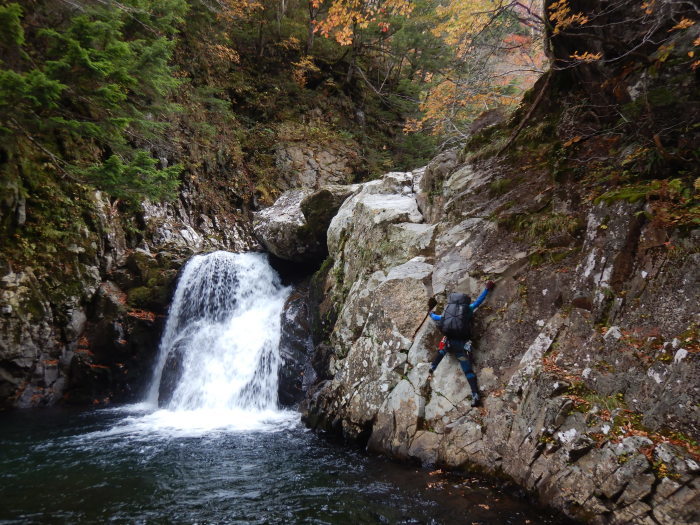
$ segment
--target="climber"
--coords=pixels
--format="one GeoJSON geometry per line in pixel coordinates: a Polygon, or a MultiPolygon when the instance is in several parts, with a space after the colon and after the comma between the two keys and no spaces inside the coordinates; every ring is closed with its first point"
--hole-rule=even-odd
{"type": "Polygon", "coordinates": [[[464,293],[453,293],[449,295],[448,303],[442,316],[430,312],[430,316],[436,323],[444,335],[440,343],[437,357],[432,362],[429,372],[431,376],[448,351],[453,352],[461,367],[471,388],[472,398],[471,406],[475,407],[480,405],[480,395],[478,390],[477,379],[472,367],[471,358],[472,345],[471,340],[471,321],[475,310],[482,304],[488,293],[496,284],[492,281],[488,281],[483,291],[475,301],[470,304],[470,298],[464,293]]]}

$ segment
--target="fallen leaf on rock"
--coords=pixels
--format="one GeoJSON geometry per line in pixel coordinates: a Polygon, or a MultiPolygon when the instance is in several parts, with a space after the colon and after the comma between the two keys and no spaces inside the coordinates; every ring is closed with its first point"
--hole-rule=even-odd
{"type": "Polygon", "coordinates": [[[127,313],[128,316],[142,320],[154,321],[156,316],[155,313],[149,311],[143,310],[135,309],[128,312],[127,313]]]}
{"type": "Polygon", "coordinates": [[[580,142],[582,138],[583,137],[579,135],[572,138],[563,144],[563,147],[569,147],[575,143],[580,142]]]}

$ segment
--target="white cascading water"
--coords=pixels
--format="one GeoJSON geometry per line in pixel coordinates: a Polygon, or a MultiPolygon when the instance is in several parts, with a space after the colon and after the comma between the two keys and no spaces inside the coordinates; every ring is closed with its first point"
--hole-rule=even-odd
{"type": "Polygon", "coordinates": [[[246,253],[240,254],[220,251],[193,257],[183,269],[170,309],[146,405],[156,409],[160,403],[161,409],[148,416],[149,422],[161,427],[200,429],[228,427],[241,428],[256,428],[256,423],[287,418],[277,409],[278,369],[280,362],[279,347],[282,311],[289,290],[285,288],[263,254],[246,253]],[[175,356],[178,372],[169,402],[159,402],[159,392],[165,366],[175,356]]]}

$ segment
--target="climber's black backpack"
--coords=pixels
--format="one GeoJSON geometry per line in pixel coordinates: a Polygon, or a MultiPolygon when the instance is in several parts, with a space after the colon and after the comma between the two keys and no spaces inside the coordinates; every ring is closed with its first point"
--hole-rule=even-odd
{"type": "Polygon", "coordinates": [[[470,299],[466,294],[460,293],[453,293],[449,295],[448,302],[443,314],[442,322],[440,325],[441,330],[448,338],[455,339],[469,339],[470,337],[472,312],[470,306],[470,299]]]}

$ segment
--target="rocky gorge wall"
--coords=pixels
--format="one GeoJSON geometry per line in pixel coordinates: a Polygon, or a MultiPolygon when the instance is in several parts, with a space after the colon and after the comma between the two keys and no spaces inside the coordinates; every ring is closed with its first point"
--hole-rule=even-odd
{"type": "MultiPolygon", "coordinates": [[[[153,359],[157,350],[166,315],[179,271],[192,255],[217,250],[238,252],[263,250],[254,233],[250,208],[255,206],[253,191],[241,182],[240,169],[227,156],[224,143],[219,150],[204,153],[196,142],[172,154],[171,162],[185,156],[194,164],[187,172],[176,201],[162,204],[145,201],[133,208],[85,187],[76,190],[73,183],[54,185],[47,195],[39,191],[40,186],[52,187],[46,174],[18,173],[3,180],[0,189],[0,226],[3,234],[18,239],[19,253],[0,253],[0,408],[45,406],[63,402],[85,405],[138,400],[151,376],[153,359]],[[64,232],[56,230],[59,220],[64,232]]],[[[351,181],[356,154],[337,145],[333,154],[299,146],[298,142],[277,144],[284,186],[301,187],[305,195],[324,184],[351,181]]],[[[301,300],[305,295],[302,288],[290,297],[284,320],[283,359],[287,364],[280,373],[281,399],[286,405],[296,403],[303,395],[304,357],[309,350],[306,304],[301,300]]],[[[336,199],[335,209],[349,193],[346,188],[337,198],[323,191],[318,211],[329,222],[327,206],[336,199]]]]}
{"type": "Polygon", "coordinates": [[[49,267],[41,262],[16,268],[9,262],[3,263],[0,290],[3,308],[0,318],[0,407],[26,407],[53,404],[61,400],[80,404],[132,400],[140,394],[140,389],[150,377],[150,364],[156,350],[175,279],[181,267],[192,254],[217,249],[240,251],[259,248],[242,216],[207,213],[206,196],[194,186],[187,186],[176,203],[159,205],[146,202],[137,218],[141,228],[138,245],[125,231],[126,219],[99,191],[89,194],[84,204],[87,221],[79,241],[68,246],[54,245],[57,254],[49,267]]]}
{"type": "Polygon", "coordinates": [[[357,186],[332,219],[327,232],[329,257],[313,280],[316,382],[302,408],[308,426],[337,434],[395,458],[503,474],[538,494],[541,500],[571,516],[597,523],[697,523],[700,518],[698,435],[700,425],[698,339],[700,284],[700,230],[672,230],[646,218],[644,204],[622,201],[597,204],[581,199],[575,183],[553,185],[548,175],[524,177],[514,184],[503,183],[517,168],[501,165],[496,159],[464,164],[453,151],[437,157],[426,169],[397,173],[357,186]],[[448,293],[459,290],[475,298],[488,278],[498,283],[476,314],[474,362],[484,400],[483,408],[470,407],[468,385],[454,357],[447,355],[431,378],[427,372],[441,334],[426,314],[437,299],[439,312],[448,293]]]}

